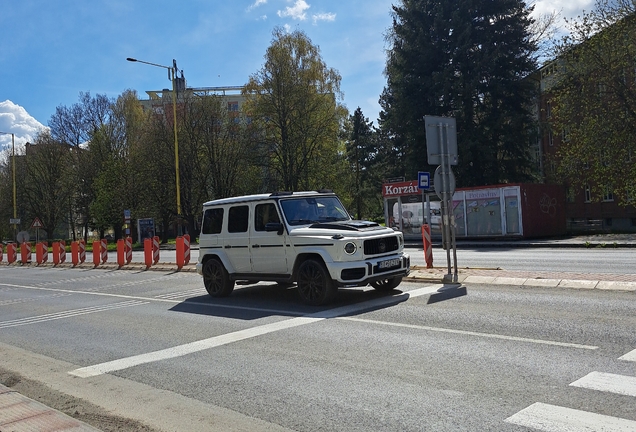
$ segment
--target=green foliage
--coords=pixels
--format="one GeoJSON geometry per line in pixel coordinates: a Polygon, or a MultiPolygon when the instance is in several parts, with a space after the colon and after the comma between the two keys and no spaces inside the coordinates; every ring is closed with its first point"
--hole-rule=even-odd
{"type": "Polygon", "coordinates": [[[459,163],[456,172],[458,186],[483,185],[530,180],[533,175],[529,146],[536,128],[530,108],[535,90],[532,81],[525,79],[536,67],[534,59],[535,45],[529,32],[533,20],[529,16],[530,10],[523,1],[509,0],[495,2],[486,0],[402,0],[393,9],[393,25],[387,36],[391,44],[386,65],[387,84],[380,99],[382,109],[380,127],[391,140],[391,151],[400,172],[408,178],[414,178],[419,170],[433,170],[427,163],[424,115],[455,117],[457,121],[459,163]]]}
{"type": "Polygon", "coordinates": [[[570,22],[571,35],[563,40],[559,48],[559,56],[555,64],[557,71],[551,92],[553,118],[550,125],[554,134],[561,134],[564,140],[555,159],[557,170],[555,180],[580,190],[589,184],[593,201],[600,201],[607,193],[612,192],[615,201],[622,205],[633,204],[636,197],[636,117],[636,47],[634,43],[636,35],[636,11],[633,4],[628,2],[611,3],[601,0],[592,12],[586,13],[576,21],[570,22]]]}
{"type": "Polygon", "coordinates": [[[265,63],[261,70],[251,76],[243,92],[246,98],[245,111],[255,124],[254,150],[262,164],[262,169],[269,189],[301,190],[323,187],[333,179],[334,156],[338,148],[338,134],[341,121],[346,115],[346,111],[339,103],[341,78],[337,71],[327,67],[320,55],[319,48],[312,43],[305,33],[299,30],[287,33],[285,29],[279,27],[274,29],[272,43],[265,54],[265,63]]]}

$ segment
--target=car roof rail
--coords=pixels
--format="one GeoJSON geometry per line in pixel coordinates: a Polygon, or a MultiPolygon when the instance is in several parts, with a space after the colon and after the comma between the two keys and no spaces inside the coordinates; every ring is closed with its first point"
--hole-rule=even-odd
{"type": "Polygon", "coordinates": [[[288,196],[293,194],[293,192],[289,191],[279,191],[270,194],[271,197],[280,196],[288,196]]]}

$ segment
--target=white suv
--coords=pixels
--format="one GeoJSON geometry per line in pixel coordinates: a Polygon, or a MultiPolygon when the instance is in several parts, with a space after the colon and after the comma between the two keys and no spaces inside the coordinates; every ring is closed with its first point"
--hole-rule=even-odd
{"type": "Polygon", "coordinates": [[[377,290],[390,291],[397,287],[410,270],[410,256],[403,251],[404,242],[402,233],[373,222],[352,220],[337,196],[332,191],[323,190],[308,192],[282,192],[220,199],[204,203],[202,228],[199,239],[199,260],[196,267],[198,273],[202,275],[206,290],[213,297],[227,296],[232,292],[235,282],[254,283],[261,281],[274,281],[285,286],[296,283],[301,300],[312,305],[322,305],[333,299],[339,287],[373,286],[377,290]]]}

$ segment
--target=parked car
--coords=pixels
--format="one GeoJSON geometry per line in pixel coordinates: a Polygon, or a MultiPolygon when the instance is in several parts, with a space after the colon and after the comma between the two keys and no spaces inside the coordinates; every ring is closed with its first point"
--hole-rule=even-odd
{"type": "Polygon", "coordinates": [[[353,220],[337,196],[331,190],[300,192],[285,192],[237,197],[211,201],[203,204],[203,220],[199,243],[199,260],[196,267],[209,294],[214,297],[229,296],[233,290],[235,282],[254,283],[261,281],[274,281],[285,285],[296,284],[301,298],[304,302],[313,305],[325,304],[332,300],[340,288],[370,285],[377,290],[390,291],[397,287],[410,270],[410,257],[404,251],[404,242],[402,233],[369,221],[353,220]]]}

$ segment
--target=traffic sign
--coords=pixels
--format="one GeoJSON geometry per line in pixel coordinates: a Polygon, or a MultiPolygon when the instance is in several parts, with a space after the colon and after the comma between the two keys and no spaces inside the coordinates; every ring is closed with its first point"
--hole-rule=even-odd
{"type": "Polygon", "coordinates": [[[455,177],[452,171],[447,172],[449,173],[444,173],[439,165],[435,172],[434,177],[434,188],[437,195],[442,199],[444,193],[454,194],[456,188],[456,184],[455,177]],[[447,174],[447,179],[446,184],[444,183],[443,176],[445,174],[447,174]]]}
{"type": "Polygon", "coordinates": [[[421,190],[426,190],[430,189],[430,172],[418,172],[418,188],[421,190]]]}
{"type": "Polygon", "coordinates": [[[37,216],[32,223],[31,226],[31,228],[43,228],[44,226],[40,219],[37,216]]]}
{"type": "Polygon", "coordinates": [[[456,122],[455,118],[429,116],[425,116],[425,126],[428,162],[431,165],[442,165],[442,156],[444,152],[447,156],[450,165],[457,165],[458,161],[456,122]]]}
{"type": "Polygon", "coordinates": [[[19,225],[21,222],[20,218],[10,218],[10,222],[9,222],[10,224],[19,225]]]}

